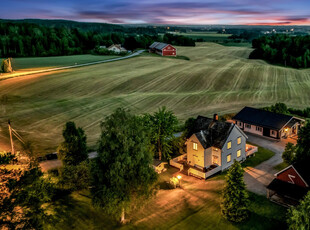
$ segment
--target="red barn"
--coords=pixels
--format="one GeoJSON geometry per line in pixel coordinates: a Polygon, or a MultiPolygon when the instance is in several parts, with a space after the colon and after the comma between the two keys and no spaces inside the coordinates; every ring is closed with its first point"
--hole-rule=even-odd
{"type": "Polygon", "coordinates": [[[177,55],[177,51],[176,48],[169,44],[158,42],[154,42],[149,48],[149,52],[156,53],[162,56],[175,56],[177,55]]]}
{"type": "Polygon", "coordinates": [[[273,200],[283,204],[289,205],[293,205],[297,204],[299,200],[303,198],[310,189],[310,167],[303,163],[296,163],[291,165],[279,172],[275,174],[276,178],[267,186],[267,197],[273,200]]]}

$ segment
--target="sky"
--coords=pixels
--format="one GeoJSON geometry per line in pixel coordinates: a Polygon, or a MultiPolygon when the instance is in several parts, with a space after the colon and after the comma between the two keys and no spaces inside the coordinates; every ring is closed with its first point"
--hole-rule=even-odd
{"type": "Polygon", "coordinates": [[[121,23],[127,23],[172,24],[195,25],[218,24],[247,25],[310,25],[310,0],[195,0],[191,1],[187,0],[7,0],[0,8],[0,19],[19,19],[30,18],[53,19],[61,19],[92,22],[121,23]]]}

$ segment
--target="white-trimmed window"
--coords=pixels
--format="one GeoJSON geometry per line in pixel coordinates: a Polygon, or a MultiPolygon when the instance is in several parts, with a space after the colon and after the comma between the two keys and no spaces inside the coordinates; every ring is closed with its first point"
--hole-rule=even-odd
{"type": "Polygon", "coordinates": [[[227,144],[227,149],[231,149],[231,144],[232,144],[230,140],[227,144]]]}
{"type": "Polygon", "coordinates": [[[256,126],[256,131],[262,132],[262,127],[256,126]]]}
{"type": "Polygon", "coordinates": [[[228,155],[227,156],[227,163],[231,162],[231,154],[230,154],[228,155]]]}
{"type": "Polygon", "coordinates": [[[239,138],[238,136],[237,140],[237,144],[240,145],[242,141],[240,136],[239,138]]]}
{"type": "Polygon", "coordinates": [[[238,150],[237,153],[237,157],[238,159],[241,155],[241,150],[238,150]]]}
{"type": "Polygon", "coordinates": [[[193,144],[193,148],[194,150],[198,150],[198,144],[194,142],[193,144]]]}

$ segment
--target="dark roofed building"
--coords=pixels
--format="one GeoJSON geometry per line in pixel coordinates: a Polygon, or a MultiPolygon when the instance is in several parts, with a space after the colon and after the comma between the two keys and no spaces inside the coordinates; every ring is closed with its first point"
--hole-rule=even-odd
{"type": "Polygon", "coordinates": [[[244,131],[256,134],[274,138],[279,139],[283,137],[286,137],[299,134],[297,133],[303,120],[292,116],[270,112],[265,110],[248,107],[244,107],[241,111],[234,116],[233,119],[238,126],[244,131]]]}
{"type": "Polygon", "coordinates": [[[272,200],[285,205],[294,205],[298,204],[298,201],[304,197],[310,189],[310,168],[307,164],[307,162],[302,163],[296,163],[287,167],[274,175],[277,177],[267,186],[267,197],[272,200]]]}
{"type": "Polygon", "coordinates": [[[162,56],[175,56],[177,55],[177,51],[176,48],[169,44],[165,43],[157,42],[155,42],[149,46],[149,52],[156,53],[162,56]]]}

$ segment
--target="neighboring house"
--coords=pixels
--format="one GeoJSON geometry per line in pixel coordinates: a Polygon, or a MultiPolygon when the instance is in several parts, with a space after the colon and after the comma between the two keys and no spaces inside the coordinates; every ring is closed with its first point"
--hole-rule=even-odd
{"type": "MultiPolygon", "coordinates": [[[[218,121],[218,116],[215,114],[213,119],[201,116],[198,116],[195,122],[194,127],[190,134],[186,142],[187,148],[187,155],[181,159],[177,158],[179,164],[185,161],[185,166],[181,169],[188,168],[188,175],[192,175],[204,179],[213,175],[218,172],[228,169],[233,164],[234,160],[241,161],[245,160],[247,155],[246,150],[246,141],[247,137],[241,129],[236,125],[232,123],[218,121]]],[[[171,166],[177,164],[173,158],[170,162],[171,166]]]]}
{"type": "Polygon", "coordinates": [[[245,107],[231,119],[235,120],[234,121],[243,131],[277,139],[285,138],[290,136],[297,135],[301,125],[304,120],[292,116],[270,112],[265,110],[248,107],[245,107]]]}
{"type": "Polygon", "coordinates": [[[310,189],[310,168],[306,161],[305,163],[296,163],[291,165],[279,172],[275,174],[275,178],[267,187],[267,198],[283,205],[294,205],[298,204],[299,200],[303,198],[310,189]]]}
{"type": "Polygon", "coordinates": [[[107,49],[116,53],[126,52],[128,51],[119,44],[114,44],[110,46],[107,48],[107,49]]]}
{"type": "Polygon", "coordinates": [[[99,49],[106,49],[106,46],[102,45],[103,46],[99,46],[99,49]]]}
{"type": "Polygon", "coordinates": [[[155,159],[154,158],[152,165],[153,169],[154,167],[155,172],[157,172],[159,174],[167,170],[165,167],[165,166],[167,163],[168,162],[163,162],[159,160],[155,159]]]}
{"type": "Polygon", "coordinates": [[[154,42],[153,44],[149,46],[149,52],[152,53],[156,53],[162,56],[176,56],[177,54],[177,52],[176,48],[169,44],[158,42],[154,42]]]}

